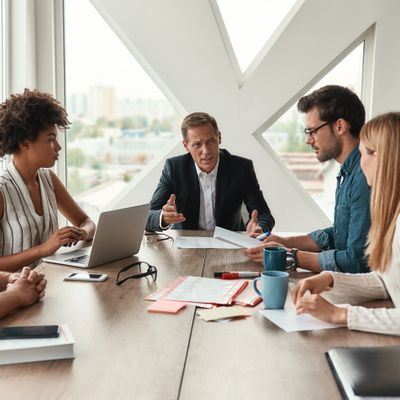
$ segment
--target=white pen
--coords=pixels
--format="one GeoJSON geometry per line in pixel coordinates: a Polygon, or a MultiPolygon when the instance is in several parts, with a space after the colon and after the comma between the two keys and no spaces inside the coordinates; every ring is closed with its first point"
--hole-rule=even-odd
{"type": "Polygon", "coordinates": [[[270,236],[271,232],[267,231],[261,234],[256,237],[257,240],[264,240],[266,238],[270,236]]]}

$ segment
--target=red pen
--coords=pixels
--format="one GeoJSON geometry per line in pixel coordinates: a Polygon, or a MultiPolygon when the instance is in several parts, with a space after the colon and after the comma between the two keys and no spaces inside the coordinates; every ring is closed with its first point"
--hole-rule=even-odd
{"type": "Polygon", "coordinates": [[[231,279],[250,278],[255,278],[260,276],[259,272],[246,271],[242,271],[240,272],[215,272],[214,275],[215,278],[226,279],[231,279]]]}

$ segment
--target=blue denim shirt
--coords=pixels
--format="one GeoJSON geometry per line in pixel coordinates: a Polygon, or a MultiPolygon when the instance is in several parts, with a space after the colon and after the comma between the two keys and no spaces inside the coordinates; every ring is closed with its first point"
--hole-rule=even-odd
{"type": "Polygon", "coordinates": [[[310,233],[310,237],[317,243],[321,251],[318,256],[318,260],[320,264],[321,270],[328,270],[355,273],[361,273],[369,271],[366,259],[364,253],[367,236],[370,226],[370,190],[360,166],[360,159],[361,155],[357,145],[343,164],[337,177],[337,182],[334,219],[333,227],[315,231],[310,233]]]}

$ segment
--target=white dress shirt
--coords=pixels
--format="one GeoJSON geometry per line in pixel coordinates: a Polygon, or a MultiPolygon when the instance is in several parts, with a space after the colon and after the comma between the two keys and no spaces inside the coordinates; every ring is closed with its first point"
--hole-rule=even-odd
{"type": "MultiPolygon", "coordinates": [[[[215,227],[215,220],[214,213],[215,209],[216,189],[216,182],[219,164],[219,158],[214,169],[208,174],[204,172],[195,164],[196,171],[198,176],[200,187],[200,199],[199,222],[198,224],[200,229],[209,230],[213,230],[215,227]]],[[[159,224],[160,228],[164,230],[169,229],[172,225],[163,226],[162,222],[163,210],[160,214],[159,224]]]]}
{"type": "Polygon", "coordinates": [[[215,218],[214,214],[215,210],[216,188],[216,183],[219,164],[219,158],[214,169],[209,173],[204,172],[195,164],[197,174],[199,179],[200,189],[200,198],[199,221],[198,225],[200,229],[209,230],[213,230],[215,227],[215,218]]]}

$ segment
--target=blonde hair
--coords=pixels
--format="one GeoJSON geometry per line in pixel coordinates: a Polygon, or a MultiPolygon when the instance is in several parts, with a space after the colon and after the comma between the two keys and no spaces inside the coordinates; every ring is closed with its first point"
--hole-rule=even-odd
{"type": "Polygon", "coordinates": [[[400,113],[388,113],[376,117],[365,124],[361,131],[360,138],[364,145],[369,149],[376,152],[377,160],[376,172],[372,189],[370,206],[371,210],[371,227],[368,236],[366,254],[369,258],[369,262],[370,268],[374,270],[385,271],[391,261],[392,253],[392,244],[396,226],[397,218],[400,212],[400,113]]]}

